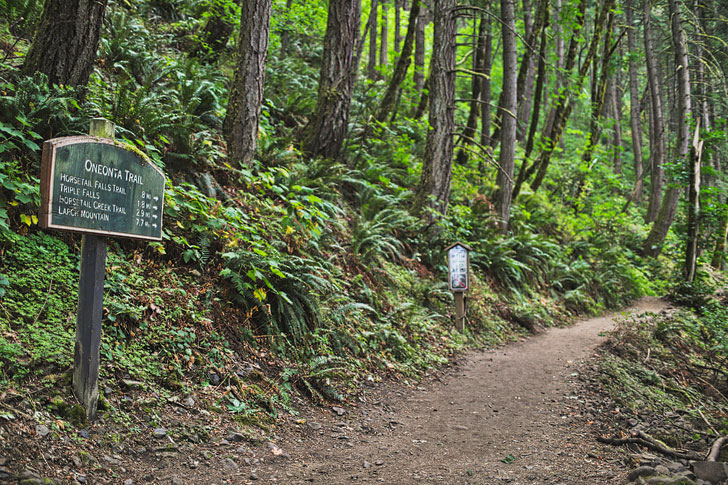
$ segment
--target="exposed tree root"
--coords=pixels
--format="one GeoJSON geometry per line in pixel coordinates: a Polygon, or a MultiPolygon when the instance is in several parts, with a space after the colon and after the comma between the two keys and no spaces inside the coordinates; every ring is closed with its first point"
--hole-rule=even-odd
{"type": "Polygon", "coordinates": [[[651,450],[673,458],[692,460],[702,460],[703,456],[695,452],[687,450],[683,451],[676,450],[668,446],[664,443],[654,438],[642,431],[636,431],[632,437],[623,439],[603,437],[596,438],[600,442],[612,445],[621,445],[633,443],[644,446],[651,450]]]}
{"type": "Polygon", "coordinates": [[[724,436],[719,438],[714,442],[708,455],[705,461],[717,461],[720,454],[721,448],[728,443],[728,436],[724,436]]]}

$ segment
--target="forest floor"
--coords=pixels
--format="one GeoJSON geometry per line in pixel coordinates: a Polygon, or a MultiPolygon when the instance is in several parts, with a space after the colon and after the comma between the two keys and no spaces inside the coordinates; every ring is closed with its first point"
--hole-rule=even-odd
{"type": "MultiPolygon", "coordinates": [[[[110,427],[90,428],[86,443],[100,443],[97,449],[72,443],[46,443],[42,449],[36,432],[26,443],[14,443],[14,451],[0,448],[0,468],[37,476],[69,479],[68,483],[116,483],[215,484],[234,483],[337,484],[362,483],[413,484],[417,483],[472,484],[575,484],[624,483],[628,470],[622,450],[597,443],[594,422],[599,420],[598,398],[579,376],[597,348],[620,314],[579,321],[571,326],[552,329],[498,349],[466,352],[449,367],[431,372],[419,383],[386,382],[372,385],[353,404],[331,407],[302,406],[299,415],[285,418],[264,438],[251,441],[250,436],[222,428],[204,443],[174,443],[170,436],[149,436],[146,442],[121,442],[104,451],[110,427]]],[[[209,413],[170,404],[181,420],[204,422],[209,413]]],[[[667,305],[658,299],[645,298],[626,311],[634,312],[659,311],[667,305]]]]}

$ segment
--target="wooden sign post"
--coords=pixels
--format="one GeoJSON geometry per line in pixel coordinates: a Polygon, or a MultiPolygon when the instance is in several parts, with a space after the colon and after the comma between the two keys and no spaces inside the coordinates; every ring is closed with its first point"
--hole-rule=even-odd
{"type": "Polygon", "coordinates": [[[65,137],[48,140],[43,145],[41,176],[41,208],[39,220],[41,227],[79,232],[83,233],[82,241],[78,307],[74,356],[73,386],[76,397],[83,403],[89,420],[95,419],[98,399],[99,357],[107,244],[105,236],[117,236],[150,240],[161,240],[165,177],[162,171],[141,154],[114,142],[114,124],[104,119],[93,119],[89,130],[90,136],[65,137]]]}
{"type": "Polygon", "coordinates": [[[448,255],[449,288],[454,294],[456,313],[456,327],[460,332],[464,332],[465,328],[466,311],[465,304],[465,294],[469,288],[469,257],[470,247],[461,242],[457,242],[445,248],[448,255]]]}

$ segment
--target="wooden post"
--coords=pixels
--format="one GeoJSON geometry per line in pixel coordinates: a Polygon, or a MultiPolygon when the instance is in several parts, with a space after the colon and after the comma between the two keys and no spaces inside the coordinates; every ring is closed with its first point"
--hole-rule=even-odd
{"type": "MultiPolygon", "coordinates": [[[[78,307],[74,361],[73,387],[76,397],[83,403],[88,420],[94,420],[97,412],[98,394],[99,355],[101,336],[101,327],[107,246],[106,237],[89,234],[83,234],[82,241],[78,307]]],[[[114,139],[114,124],[106,119],[96,118],[91,120],[89,135],[114,139]]]]}
{"type": "Polygon", "coordinates": [[[465,292],[460,291],[458,292],[454,292],[455,305],[456,313],[456,326],[457,330],[461,333],[465,331],[465,292]]]}

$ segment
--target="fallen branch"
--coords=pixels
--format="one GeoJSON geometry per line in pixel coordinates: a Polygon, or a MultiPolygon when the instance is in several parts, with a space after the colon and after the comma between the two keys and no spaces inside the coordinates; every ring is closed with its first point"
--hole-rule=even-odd
{"type": "Polygon", "coordinates": [[[705,461],[717,461],[720,454],[721,448],[728,443],[728,436],[723,436],[715,441],[712,446],[710,451],[705,461]]]}
{"type": "Polygon", "coordinates": [[[641,431],[637,431],[635,435],[629,438],[620,439],[616,438],[601,437],[597,437],[597,441],[608,444],[613,445],[636,444],[644,446],[651,450],[673,458],[692,460],[701,460],[702,456],[695,452],[687,450],[681,451],[671,448],[662,442],[641,431]]]}

